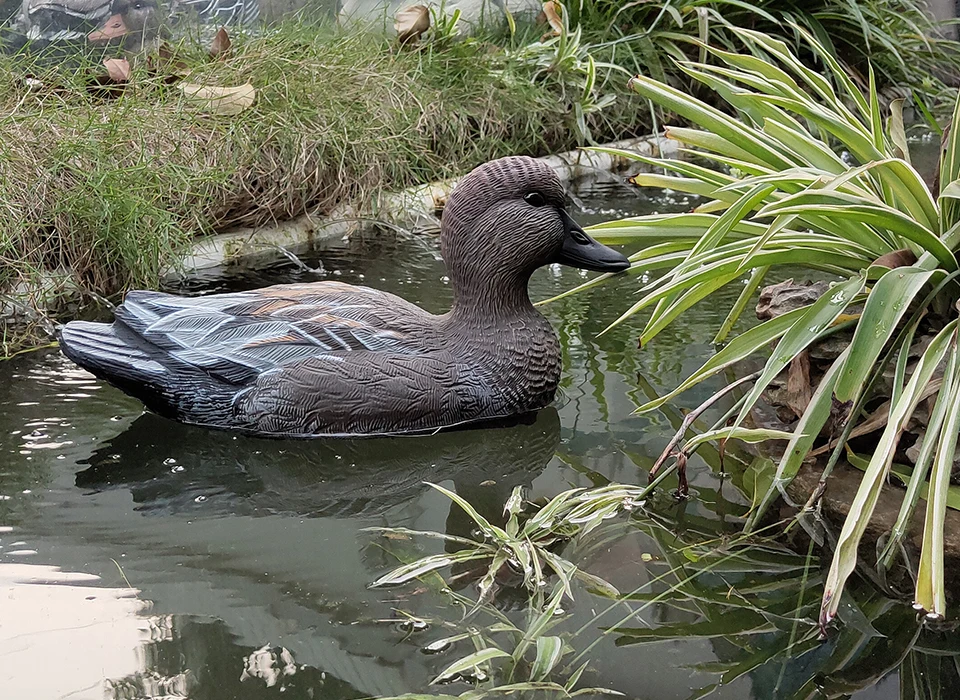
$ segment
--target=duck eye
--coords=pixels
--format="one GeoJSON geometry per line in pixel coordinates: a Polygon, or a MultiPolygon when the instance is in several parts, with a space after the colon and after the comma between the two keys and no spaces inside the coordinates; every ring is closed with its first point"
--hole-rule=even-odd
{"type": "Polygon", "coordinates": [[[544,197],[538,192],[530,192],[523,197],[524,201],[531,205],[531,206],[538,207],[545,205],[546,201],[544,197]]]}

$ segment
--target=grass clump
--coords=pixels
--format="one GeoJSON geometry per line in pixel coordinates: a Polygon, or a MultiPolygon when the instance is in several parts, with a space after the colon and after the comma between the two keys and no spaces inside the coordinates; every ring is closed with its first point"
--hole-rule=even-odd
{"type": "MultiPolygon", "coordinates": [[[[67,275],[75,286],[106,297],[133,285],[156,285],[160,274],[193,237],[240,225],[255,225],[362,201],[380,191],[457,175],[489,159],[516,153],[536,155],[577,146],[570,106],[550,82],[532,79],[535,72],[495,46],[476,39],[404,50],[379,34],[302,24],[282,26],[260,36],[235,38],[229,55],[213,62],[201,47],[179,46],[160,68],[156,56],[134,61],[131,80],[111,97],[92,77],[105,71],[96,57],[50,68],[22,57],[0,58],[0,179],[0,294],[36,285],[50,273],[67,275]],[[253,106],[236,115],[206,115],[182,96],[171,71],[195,84],[218,86],[254,85],[258,93],[253,106]]],[[[630,128],[634,116],[628,122],[603,125],[592,115],[589,123],[608,136],[630,128]]]]}

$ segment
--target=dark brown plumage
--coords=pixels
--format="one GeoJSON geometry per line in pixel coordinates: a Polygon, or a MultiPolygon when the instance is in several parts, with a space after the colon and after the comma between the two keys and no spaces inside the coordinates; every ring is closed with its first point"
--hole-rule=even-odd
{"type": "Polygon", "coordinates": [[[189,298],[144,291],[130,292],[112,324],[70,322],[61,333],[61,348],[72,360],[142,401],[154,411],[185,422],[266,435],[299,437],[424,432],[534,411],[552,402],[560,376],[560,350],[554,330],[528,299],[527,283],[533,270],[547,263],[560,262],[592,270],[619,271],[630,265],[624,256],[590,239],[564,212],[562,185],[551,169],[533,158],[511,157],[484,164],[465,177],[449,198],[442,220],[441,247],[454,291],[454,307],[444,315],[432,315],[390,293],[334,282],[276,286],[254,291],[189,298]]]}

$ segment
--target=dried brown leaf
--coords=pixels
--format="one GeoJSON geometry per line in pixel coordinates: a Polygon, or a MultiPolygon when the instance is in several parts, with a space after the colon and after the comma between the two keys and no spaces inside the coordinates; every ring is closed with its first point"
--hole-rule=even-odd
{"type": "Polygon", "coordinates": [[[892,269],[905,266],[909,266],[917,262],[917,257],[912,250],[905,248],[882,255],[877,258],[872,264],[885,267],[892,269]]]}
{"type": "Polygon", "coordinates": [[[186,62],[176,57],[173,49],[165,42],[161,42],[157,48],[156,53],[148,55],[146,62],[147,70],[153,75],[161,76],[166,84],[171,84],[188,75],[190,71],[186,62]]]}
{"type": "Polygon", "coordinates": [[[798,418],[803,415],[813,396],[814,390],[810,382],[810,361],[808,351],[804,350],[791,361],[788,370],[786,386],[786,404],[798,418]]]}
{"type": "Polygon", "coordinates": [[[415,43],[430,27],[430,16],[428,8],[423,5],[412,5],[397,11],[394,26],[401,44],[415,43]]]}
{"type": "Polygon", "coordinates": [[[563,29],[563,22],[561,16],[562,8],[553,0],[549,0],[543,4],[541,14],[552,29],[554,35],[558,35],[562,33],[563,29]]]}
{"type": "Polygon", "coordinates": [[[225,28],[221,27],[217,32],[212,41],[209,52],[210,57],[215,59],[220,57],[224,57],[229,53],[231,46],[231,41],[225,28]]]}
{"type": "Polygon", "coordinates": [[[130,81],[131,75],[131,68],[127,59],[123,58],[111,58],[103,60],[103,64],[106,68],[111,81],[117,83],[126,83],[130,81]]]}
{"type": "Polygon", "coordinates": [[[238,114],[253,105],[256,97],[256,89],[249,83],[234,87],[204,86],[187,83],[180,83],[179,87],[186,97],[205,111],[218,114],[229,115],[238,114]]]}

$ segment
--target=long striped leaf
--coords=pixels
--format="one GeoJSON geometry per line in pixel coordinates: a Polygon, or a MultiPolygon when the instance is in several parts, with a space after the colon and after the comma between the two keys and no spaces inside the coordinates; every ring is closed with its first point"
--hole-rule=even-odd
{"type": "MultiPolygon", "coordinates": [[[[950,394],[944,398],[949,402],[937,451],[931,471],[923,541],[918,569],[915,598],[917,604],[931,615],[941,618],[945,615],[946,607],[944,576],[944,540],[945,518],[950,488],[950,480],[960,424],[960,385],[955,372],[950,394]]],[[[956,335],[954,335],[954,354],[956,354],[956,335]]],[[[951,368],[956,372],[955,358],[951,368]]]]}
{"type": "Polygon", "coordinates": [[[431,684],[437,684],[454,678],[465,671],[471,671],[475,668],[497,658],[509,657],[511,655],[498,648],[494,647],[488,647],[455,662],[451,664],[446,668],[435,678],[431,682],[431,684]]]}
{"type": "Polygon", "coordinates": [[[564,645],[561,637],[551,636],[545,636],[537,639],[536,646],[536,657],[530,671],[531,678],[535,681],[543,681],[550,673],[562,657],[564,652],[564,645]]]}
{"type": "Polygon", "coordinates": [[[768,137],[742,124],[735,119],[675,88],[643,76],[635,76],[629,83],[630,87],[643,96],[654,101],[666,109],[688,119],[721,138],[737,145],[764,163],[778,168],[789,167],[789,163],[783,159],[767,141],[768,137]]]}
{"type": "MultiPolygon", "coordinates": [[[[836,547],[836,551],[826,578],[820,617],[821,627],[826,627],[836,615],[845,583],[856,566],[860,541],[871,518],[894,457],[900,435],[939,364],[950,348],[956,344],[957,321],[952,321],[935,337],[919,360],[908,384],[897,402],[891,405],[888,420],[846,517],[836,547]]],[[[956,441],[956,433],[952,434],[951,440],[956,441]]],[[[960,422],[960,412],[956,418],[960,422]]],[[[855,356],[852,349],[850,357],[855,356]]]]}
{"type": "Polygon", "coordinates": [[[934,272],[911,268],[898,268],[885,273],[875,285],[868,298],[850,346],[850,353],[844,364],[835,392],[836,399],[843,403],[853,400],[860,392],[867,375],[873,368],[883,348],[895,332],[897,325],[915,296],[931,278],[934,272]]]}
{"type": "Polygon", "coordinates": [[[635,413],[644,413],[657,408],[692,386],[751,355],[764,347],[787,331],[803,313],[805,309],[797,309],[764,322],[738,336],[705,363],[674,390],[665,395],[640,406],[635,413]]]}

